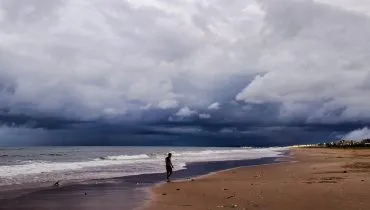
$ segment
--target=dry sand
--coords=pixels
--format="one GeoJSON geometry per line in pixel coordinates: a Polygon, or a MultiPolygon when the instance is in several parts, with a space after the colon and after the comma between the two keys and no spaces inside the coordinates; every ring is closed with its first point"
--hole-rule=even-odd
{"type": "Polygon", "coordinates": [[[290,209],[331,210],[370,209],[370,150],[314,149],[292,149],[292,155],[288,162],[277,164],[239,168],[221,172],[189,181],[175,182],[166,184],[153,188],[153,193],[151,201],[145,209],[150,210],[187,210],[230,209],[243,209],[286,210],[290,209]]]}

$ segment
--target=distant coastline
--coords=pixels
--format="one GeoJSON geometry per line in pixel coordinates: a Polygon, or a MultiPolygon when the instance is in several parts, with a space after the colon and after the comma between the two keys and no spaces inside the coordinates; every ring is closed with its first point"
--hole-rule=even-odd
{"type": "Polygon", "coordinates": [[[315,144],[303,145],[299,145],[291,146],[293,147],[304,148],[347,148],[370,149],[370,139],[356,140],[347,140],[341,139],[343,140],[335,140],[328,142],[315,144]]]}

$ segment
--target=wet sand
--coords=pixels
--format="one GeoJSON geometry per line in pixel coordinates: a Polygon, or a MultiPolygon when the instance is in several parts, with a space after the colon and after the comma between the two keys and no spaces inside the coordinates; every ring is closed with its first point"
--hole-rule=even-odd
{"type": "Polygon", "coordinates": [[[192,181],[188,180],[160,185],[152,189],[152,195],[149,203],[143,208],[147,210],[163,210],[167,209],[176,210],[198,210],[221,209],[259,209],[270,210],[303,209],[318,210],[339,209],[348,210],[352,209],[365,210],[370,209],[370,149],[359,149],[355,150],[345,149],[292,149],[290,158],[284,163],[239,168],[225,171],[198,178],[192,181]]]}

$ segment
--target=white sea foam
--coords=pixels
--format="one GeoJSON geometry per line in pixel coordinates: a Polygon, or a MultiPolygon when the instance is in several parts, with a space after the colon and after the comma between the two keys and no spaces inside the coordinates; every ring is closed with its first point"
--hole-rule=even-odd
{"type": "Polygon", "coordinates": [[[256,159],[264,157],[278,157],[283,149],[284,148],[268,148],[252,149],[250,148],[244,149],[239,149],[217,150],[190,151],[182,152],[174,152],[174,158],[182,161],[189,162],[213,161],[232,160],[252,159],[256,159]]]}
{"type": "MultiPolygon", "coordinates": [[[[77,162],[57,162],[35,161],[29,161],[25,164],[4,166],[0,166],[0,177],[10,177],[20,175],[35,174],[51,172],[60,171],[78,170],[80,169],[96,167],[101,167],[117,165],[127,165],[135,163],[145,163],[156,160],[152,159],[145,158],[139,159],[123,159],[117,158],[119,159],[97,159],[89,161],[77,162]]],[[[117,157],[122,157],[121,155],[117,157]]]]}
{"type": "Polygon", "coordinates": [[[111,156],[101,157],[95,160],[134,160],[147,159],[151,158],[146,154],[141,154],[137,155],[125,155],[111,156]]]}

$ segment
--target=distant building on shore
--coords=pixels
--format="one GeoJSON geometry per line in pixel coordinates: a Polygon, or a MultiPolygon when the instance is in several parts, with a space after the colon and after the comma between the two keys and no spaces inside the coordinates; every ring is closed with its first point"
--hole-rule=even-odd
{"type": "Polygon", "coordinates": [[[343,140],[337,140],[325,143],[320,143],[315,146],[322,147],[370,147],[370,139],[364,139],[359,141],[353,140],[345,140],[341,139],[343,140]]]}
{"type": "Polygon", "coordinates": [[[294,148],[300,147],[307,148],[307,147],[314,148],[318,148],[316,147],[323,148],[342,148],[361,147],[369,147],[370,149],[370,139],[364,139],[359,141],[357,140],[346,140],[343,139],[339,140],[335,140],[328,142],[324,143],[312,144],[300,145],[296,145],[290,146],[294,148]]]}

